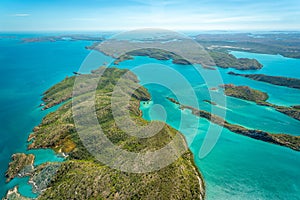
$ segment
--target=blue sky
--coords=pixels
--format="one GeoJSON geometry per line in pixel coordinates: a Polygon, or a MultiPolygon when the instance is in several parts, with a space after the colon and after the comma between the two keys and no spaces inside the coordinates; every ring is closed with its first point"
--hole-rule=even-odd
{"type": "Polygon", "coordinates": [[[1,0],[0,7],[0,31],[40,31],[67,30],[127,30],[139,28],[163,28],[175,30],[300,30],[300,0],[195,0],[1,0]]]}

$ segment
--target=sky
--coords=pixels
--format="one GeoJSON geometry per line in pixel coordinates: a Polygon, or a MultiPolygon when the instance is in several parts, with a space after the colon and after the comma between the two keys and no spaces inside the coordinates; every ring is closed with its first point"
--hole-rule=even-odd
{"type": "Polygon", "coordinates": [[[284,30],[300,30],[300,0],[1,0],[0,5],[0,31],[70,31],[75,30],[79,31],[100,30],[129,30],[143,28],[161,28],[175,30],[253,30],[261,31],[284,30]]]}

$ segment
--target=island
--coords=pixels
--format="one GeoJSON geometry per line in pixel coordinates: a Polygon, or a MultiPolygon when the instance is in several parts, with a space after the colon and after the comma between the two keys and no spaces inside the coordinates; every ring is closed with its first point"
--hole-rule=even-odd
{"type": "Polygon", "coordinates": [[[232,68],[240,70],[255,70],[260,69],[264,66],[255,59],[241,58],[236,58],[234,55],[230,54],[226,51],[212,50],[208,50],[196,48],[190,48],[191,41],[187,40],[169,41],[167,37],[162,43],[162,37],[161,40],[155,41],[156,40],[146,41],[142,40],[138,42],[123,40],[109,40],[102,43],[97,42],[90,46],[86,47],[87,49],[96,50],[116,59],[114,64],[118,64],[123,61],[128,60],[132,60],[134,56],[145,56],[159,60],[171,60],[175,64],[186,65],[197,64],[201,64],[203,68],[213,70],[215,70],[215,67],[228,68],[232,68]],[[165,49],[170,49],[170,46],[175,48],[173,50],[168,51],[165,49]],[[133,46],[135,50],[130,50],[133,46]],[[142,47],[139,45],[143,43],[142,47]],[[120,49],[117,52],[116,49],[120,49]],[[123,52],[127,52],[124,55],[123,52]],[[189,60],[185,59],[189,57],[189,60]],[[152,47],[155,46],[156,48],[152,47]]]}
{"type": "Polygon", "coordinates": [[[286,134],[274,134],[259,130],[249,129],[239,125],[229,123],[229,122],[219,116],[215,115],[203,110],[200,110],[190,106],[182,104],[175,99],[173,98],[167,97],[168,100],[173,103],[179,105],[182,110],[186,109],[191,110],[193,115],[203,118],[204,118],[210,121],[215,124],[219,125],[229,130],[234,133],[252,138],[258,140],[278,145],[287,147],[296,151],[300,151],[300,136],[294,136],[286,134]]]}
{"type": "Polygon", "coordinates": [[[280,106],[267,102],[267,100],[269,97],[267,93],[257,90],[251,88],[247,86],[236,86],[232,84],[225,84],[225,85],[220,86],[224,88],[225,95],[234,97],[245,100],[251,101],[256,103],[256,104],[265,106],[272,107],[277,111],[289,116],[295,119],[300,121],[300,113],[299,106],[292,106],[290,107],[280,106]]]}
{"type": "MultiPolygon", "coordinates": [[[[34,128],[33,133],[30,135],[28,149],[51,148],[57,153],[67,155],[66,160],[61,163],[48,163],[42,166],[37,167],[31,175],[30,180],[34,182],[42,181],[41,177],[46,177],[42,173],[50,174],[46,172],[56,171],[55,176],[47,178],[48,184],[40,184],[46,186],[38,190],[41,192],[38,198],[39,200],[54,199],[204,199],[205,195],[205,186],[203,178],[199,171],[195,165],[192,153],[189,149],[173,163],[159,170],[148,173],[130,173],[111,168],[105,165],[95,158],[85,147],[81,141],[75,127],[72,112],[72,102],[67,100],[72,98],[73,86],[76,77],[79,77],[88,82],[82,82],[82,87],[88,86],[90,79],[98,78],[99,74],[104,73],[97,86],[95,106],[98,119],[102,127],[104,133],[111,142],[123,149],[133,152],[144,152],[151,151],[162,148],[172,140],[175,136],[180,136],[179,144],[186,146],[185,138],[177,131],[168,125],[164,124],[163,127],[156,135],[149,138],[140,138],[128,135],[118,128],[112,114],[111,101],[111,94],[119,78],[126,74],[124,89],[133,85],[138,86],[126,108],[121,108],[128,112],[138,124],[148,124],[149,122],[143,119],[139,109],[140,105],[140,101],[148,100],[151,98],[146,88],[140,86],[137,78],[133,73],[128,70],[122,69],[101,67],[90,74],[83,74],[79,76],[67,77],[61,82],[52,87],[44,93],[45,105],[48,109],[60,103],[60,107],[55,111],[50,113],[44,117],[40,125],[34,128]]],[[[74,98],[85,97],[85,93],[80,94],[74,98]]]]}
{"type": "Polygon", "coordinates": [[[253,80],[269,83],[274,85],[283,86],[287,87],[292,88],[300,89],[300,79],[284,77],[280,76],[273,76],[261,74],[241,74],[233,72],[228,72],[228,74],[236,76],[240,76],[252,79],[253,80]]]}

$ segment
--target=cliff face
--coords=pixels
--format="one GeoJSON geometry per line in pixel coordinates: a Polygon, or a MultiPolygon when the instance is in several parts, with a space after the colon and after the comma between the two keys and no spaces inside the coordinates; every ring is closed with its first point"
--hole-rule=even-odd
{"type": "MultiPolygon", "coordinates": [[[[101,163],[90,154],[82,143],[75,128],[72,113],[72,102],[66,100],[70,99],[72,95],[73,85],[75,78],[71,77],[54,86],[45,92],[44,98],[47,108],[51,107],[61,102],[65,102],[58,110],[47,115],[42,121],[40,125],[34,128],[34,132],[30,136],[30,149],[39,148],[51,148],[58,152],[68,155],[67,160],[60,165],[55,176],[51,178],[51,182],[39,197],[39,199],[204,199],[205,193],[205,189],[204,182],[201,175],[195,166],[193,160],[193,154],[188,150],[172,164],[159,170],[148,173],[135,173],[123,172],[109,167],[101,163]]],[[[149,138],[140,138],[129,135],[119,129],[112,115],[111,100],[111,94],[119,78],[126,73],[126,84],[123,89],[126,90],[126,86],[138,85],[138,81],[135,75],[127,71],[113,68],[108,68],[105,71],[97,88],[95,102],[97,117],[107,138],[120,148],[133,152],[141,152],[152,151],[160,149],[169,143],[176,135],[180,136],[179,144],[186,146],[184,138],[179,132],[169,126],[164,124],[162,129],[155,135],[149,138]]],[[[128,111],[137,124],[145,125],[149,123],[141,118],[139,107],[141,100],[149,100],[150,96],[146,89],[139,86],[132,96],[129,103],[124,111],[128,111]]],[[[101,68],[88,75],[79,75],[84,79],[89,80],[90,78],[97,77],[97,73],[103,72],[105,68],[101,68]]]]}

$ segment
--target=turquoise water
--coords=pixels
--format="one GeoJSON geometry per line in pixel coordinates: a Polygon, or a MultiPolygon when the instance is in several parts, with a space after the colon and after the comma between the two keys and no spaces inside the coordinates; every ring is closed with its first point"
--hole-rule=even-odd
{"type": "MultiPolygon", "coordinates": [[[[261,63],[262,63],[264,67],[260,70],[256,72],[254,70],[253,73],[269,74],[267,75],[282,76],[298,78],[300,77],[300,73],[299,69],[300,63],[300,59],[297,59],[284,57],[280,55],[275,55],[261,54],[244,52],[234,51],[230,51],[232,52],[230,53],[239,58],[247,57],[248,58],[253,58],[257,59],[261,63]]],[[[244,71],[244,73],[249,73],[246,71],[244,71]]]]}
{"type": "MultiPolygon", "coordinates": [[[[168,115],[166,121],[175,128],[179,128],[182,115],[186,117],[189,126],[184,126],[181,130],[185,136],[195,157],[195,161],[205,178],[207,189],[207,199],[300,199],[300,153],[286,148],[266,143],[237,135],[225,129],[222,130],[222,134],[213,150],[203,159],[199,159],[199,150],[204,140],[209,124],[206,120],[195,117],[188,111],[181,111],[173,104],[167,100],[165,96],[175,96],[168,88],[153,84],[146,85],[152,96],[152,101],[148,104],[141,104],[141,108],[146,119],[161,119],[159,113],[149,112],[154,104],[160,104],[164,107],[168,115]],[[199,125],[197,131],[194,135],[191,130],[199,125]]],[[[38,107],[42,93],[48,88],[79,69],[82,62],[89,53],[84,47],[92,42],[70,41],[58,42],[22,43],[17,39],[0,39],[0,101],[1,105],[0,120],[0,176],[0,196],[4,195],[7,190],[19,183],[21,193],[29,197],[34,197],[28,184],[28,178],[16,178],[6,185],[4,174],[13,153],[26,151],[26,140],[33,127],[38,124],[42,118],[49,111],[43,112],[38,107]]],[[[230,122],[275,133],[280,132],[296,135],[300,135],[300,122],[286,116],[269,108],[258,106],[253,103],[233,98],[227,98],[226,119],[230,122]]],[[[200,108],[210,111],[211,106],[201,100],[210,99],[204,80],[192,67],[176,65],[169,61],[159,61],[144,57],[136,57],[135,60],[122,62],[118,67],[123,68],[130,68],[147,63],[154,63],[168,66],[175,70],[186,78],[196,93],[200,108]]],[[[225,83],[233,83],[239,85],[248,85],[252,87],[269,93],[270,97],[269,101],[279,105],[292,105],[299,104],[300,94],[299,90],[291,89],[258,82],[241,77],[227,76],[228,69],[219,69],[225,83]]],[[[241,52],[231,52],[236,56],[256,58],[264,64],[264,69],[250,72],[275,75],[282,75],[300,78],[300,60],[284,58],[278,55],[266,55],[241,52]]],[[[52,150],[35,150],[30,152],[36,155],[35,166],[48,161],[62,161],[61,157],[57,157],[52,150]]],[[[103,57],[99,58],[95,55],[90,55],[88,61],[88,69],[98,68],[100,62],[104,62],[103,57]]],[[[157,76],[153,70],[153,74],[137,74],[142,83],[153,76],[157,76]]],[[[166,74],[161,75],[172,82],[172,77],[166,74]]],[[[213,125],[211,130],[217,130],[221,127],[213,125]]],[[[203,73],[209,73],[209,70],[202,70],[203,73]]],[[[216,108],[222,111],[226,108],[216,108]]]]}
{"type": "MultiPolygon", "coordinates": [[[[199,124],[197,135],[190,134],[191,127],[186,127],[181,129],[186,138],[195,157],[195,161],[204,176],[207,188],[207,199],[300,199],[300,153],[287,148],[274,145],[238,135],[225,129],[222,130],[222,134],[214,148],[205,158],[200,159],[199,155],[199,151],[207,132],[210,123],[204,119],[198,119],[199,124]]],[[[233,123],[242,125],[250,128],[254,128],[277,133],[283,132],[299,136],[300,122],[273,110],[273,109],[257,105],[253,103],[233,98],[227,98],[227,108],[226,119],[233,123]]],[[[166,97],[175,95],[169,89],[155,84],[145,85],[151,94],[152,98],[151,102],[148,104],[141,103],[141,108],[144,118],[160,120],[159,113],[153,114],[152,106],[156,104],[162,105],[168,115],[166,120],[168,124],[178,129],[182,118],[179,116],[182,114],[178,107],[166,100],[166,97]]],[[[226,74],[228,70],[220,70],[224,83],[233,83],[239,85],[247,85],[267,92],[271,95],[270,102],[285,105],[300,104],[300,91],[253,81],[242,77],[238,77],[230,76],[226,74]]],[[[122,62],[118,67],[132,69],[137,66],[147,63],[154,63],[153,67],[158,63],[172,68],[184,75],[190,82],[196,92],[199,99],[199,105],[201,109],[208,110],[210,106],[201,101],[207,99],[208,93],[200,76],[186,66],[182,66],[173,64],[169,61],[158,61],[153,59],[142,57],[136,57],[135,60],[122,62]]],[[[155,72],[145,74],[136,72],[142,84],[143,81],[158,76],[155,72]]],[[[259,61],[267,55],[240,53],[243,57],[256,57],[259,61]]],[[[197,118],[187,111],[183,111],[184,115],[188,116],[188,120],[195,122],[197,118]]],[[[294,68],[295,74],[300,73],[300,65],[289,66],[289,68],[294,68]]],[[[212,129],[217,131],[219,127],[213,124],[212,129]]],[[[172,79],[172,77],[165,73],[166,79],[172,79]]],[[[263,73],[257,71],[251,73],[263,73]]],[[[280,71],[275,72],[280,75],[280,71]]],[[[286,59],[279,56],[279,58],[286,59]]]]}
{"type": "MultiPolygon", "coordinates": [[[[32,197],[31,187],[27,183],[27,178],[19,179],[18,177],[8,184],[5,184],[5,179],[4,174],[7,168],[12,154],[18,152],[26,152],[26,140],[33,127],[39,124],[42,118],[48,111],[41,111],[38,106],[41,102],[41,94],[52,85],[63,79],[68,75],[72,75],[72,72],[78,70],[83,60],[89,53],[84,47],[92,43],[87,41],[82,42],[80,41],[47,42],[33,43],[21,43],[19,38],[24,37],[31,37],[35,35],[16,35],[15,39],[0,38],[0,106],[0,164],[0,197],[4,196],[7,190],[18,184],[20,185],[20,193],[26,196],[32,197]]],[[[58,157],[50,150],[36,150],[30,152],[36,155],[35,165],[41,164],[46,161],[60,161],[63,159],[58,157]]]]}

